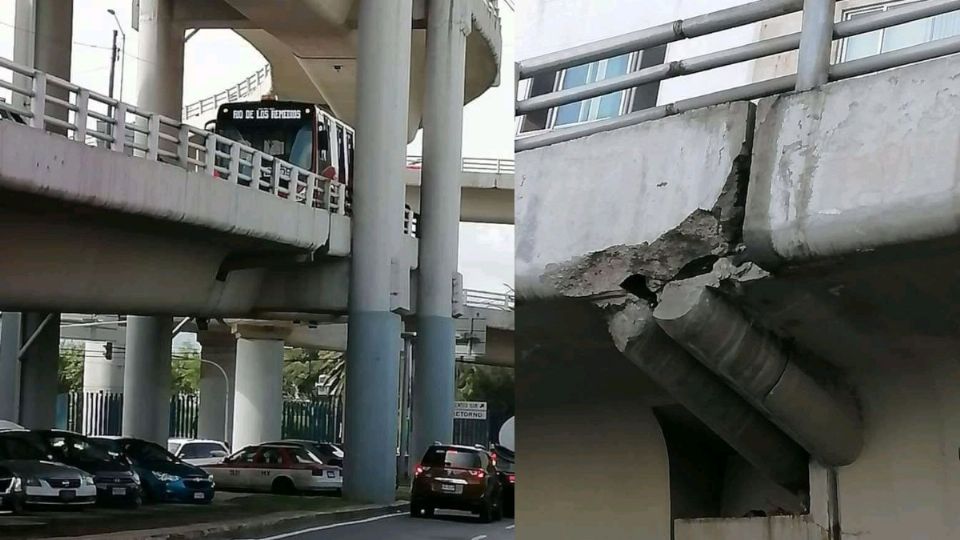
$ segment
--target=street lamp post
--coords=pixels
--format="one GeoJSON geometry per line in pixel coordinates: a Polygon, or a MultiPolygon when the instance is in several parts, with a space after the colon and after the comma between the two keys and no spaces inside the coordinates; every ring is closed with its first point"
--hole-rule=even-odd
{"type": "MultiPolygon", "coordinates": [[[[125,48],[126,37],[125,33],[114,9],[108,9],[107,12],[112,15],[117,25],[119,31],[122,37],[120,53],[120,60],[121,64],[120,73],[119,101],[123,101],[123,89],[124,81],[126,46],[125,48]]],[[[116,50],[116,29],[114,32],[114,57],[112,58],[109,95],[113,97],[114,66],[115,67],[117,51],[116,50]]]]}

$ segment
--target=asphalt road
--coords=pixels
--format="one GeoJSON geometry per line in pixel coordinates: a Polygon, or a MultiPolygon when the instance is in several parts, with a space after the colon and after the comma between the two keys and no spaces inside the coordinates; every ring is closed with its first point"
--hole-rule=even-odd
{"type": "Polygon", "coordinates": [[[466,513],[439,511],[433,519],[412,518],[407,514],[402,514],[304,530],[265,538],[260,540],[515,540],[514,520],[505,519],[501,521],[488,524],[479,523],[476,517],[466,513]]]}

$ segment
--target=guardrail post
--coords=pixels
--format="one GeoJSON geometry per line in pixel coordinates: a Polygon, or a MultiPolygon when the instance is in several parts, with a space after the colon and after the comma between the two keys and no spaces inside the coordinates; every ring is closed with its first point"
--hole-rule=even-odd
{"type": "Polygon", "coordinates": [[[337,183],[336,187],[338,194],[338,202],[337,213],[340,215],[346,215],[347,211],[347,187],[345,184],[337,183]]]}
{"type": "Polygon", "coordinates": [[[208,134],[205,141],[204,172],[211,176],[215,176],[216,172],[216,166],[217,136],[213,134],[208,134]]]}
{"type": "Polygon", "coordinates": [[[236,142],[231,142],[230,152],[229,173],[228,179],[233,184],[239,184],[238,180],[240,160],[240,144],[236,142]]]}
{"type": "Polygon", "coordinates": [[[830,54],[833,36],[835,9],[835,0],[804,0],[801,36],[798,61],[796,90],[801,91],[810,90],[828,82],[828,77],[830,62],[830,54]]]}
{"type": "Polygon", "coordinates": [[[251,188],[259,189],[262,167],[262,158],[263,154],[259,152],[254,152],[251,161],[252,161],[251,174],[251,188]]]}
{"type": "Polygon", "coordinates": [[[276,158],[272,160],[272,165],[270,179],[270,192],[275,194],[279,194],[279,185],[281,173],[281,167],[276,158]]]}
{"type": "Polygon", "coordinates": [[[126,145],[126,134],[127,130],[126,126],[127,104],[123,102],[118,102],[114,109],[113,141],[112,146],[113,151],[124,153],[126,145]]]}
{"type": "Polygon", "coordinates": [[[40,129],[45,129],[45,116],[47,77],[46,73],[35,71],[33,77],[31,108],[32,117],[31,122],[32,127],[40,129]]]}
{"type": "Polygon", "coordinates": [[[323,208],[331,212],[335,211],[334,210],[333,200],[334,198],[334,181],[325,178],[324,183],[324,187],[323,200],[321,208],[323,208]]]}
{"type": "Polygon", "coordinates": [[[190,144],[190,127],[187,123],[182,123],[179,130],[178,136],[177,151],[178,161],[183,168],[190,169],[189,156],[190,144]]]}
{"type": "Polygon", "coordinates": [[[77,93],[77,110],[75,116],[75,123],[76,127],[74,131],[74,140],[86,144],[89,99],[90,93],[87,89],[81,88],[77,93]]]}
{"type": "Polygon", "coordinates": [[[147,151],[146,158],[150,160],[158,160],[158,155],[161,124],[161,119],[159,114],[154,113],[149,116],[147,126],[148,133],[147,136],[147,151]]]}
{"type": "Polygon", "coordinates": [[[306,195],[306,203],[310,208],[314,207],[315,199],[316,195],[317,181],[320,177],[319,176],[309,172],[305,173],[307,182],[306,195]]]}

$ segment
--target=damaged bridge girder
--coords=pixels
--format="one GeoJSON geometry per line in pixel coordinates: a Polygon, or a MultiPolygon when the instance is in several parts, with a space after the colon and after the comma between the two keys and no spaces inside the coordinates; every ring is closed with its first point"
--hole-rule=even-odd
{"type": "Polygon", "coordinates": [[[773,334],[759,327],[737,308],[710,288],[691,280],[695,283],[672,283],[665,287],[653,315],[657,325],[678,344],[713,372],[721,377],[744,398],[755,406],[822,463],[831,466],[845,466],[856,460],[863,446],[863,430],[858,412],[852,405],[853,400],[836,395],[837,389],[827,389],[803,370],[773,334]]]}

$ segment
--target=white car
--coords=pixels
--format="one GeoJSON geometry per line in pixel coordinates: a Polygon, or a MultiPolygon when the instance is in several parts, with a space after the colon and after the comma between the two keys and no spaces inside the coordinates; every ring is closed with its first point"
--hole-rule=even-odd
{"type": "Polygon", "coordinates": [[[248,491],[268,491],[276,493],[294,493],[306,491],[339,491],[342,487],[342,471],[340,467],[324,464],[322,460],[304,444],[280,442],[249,446],[229,457],[219,464],[203,467],[213,476],[218,488],[248,491]]]}
{"type": "Polygon", "coordinates": [[[189,464],[202,467],[209,465],[213,465],[222,462],[229,454],[229,450],[225,443],[213,440],[201,439],[172,438],[168,440],[167,450],[178,458],[189,464]]]}
{"type": "Polygon", "coordinates": [[[83,506],[96,504],[97,488],[93,476],[79,469],[56,462],[39,447],[34,445],[18,434],[26,430],[7,430],[0,433],[0,465],[18,476],[21,480],[25,494],[26,504],[31,505],[83,506]]]}

